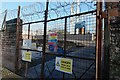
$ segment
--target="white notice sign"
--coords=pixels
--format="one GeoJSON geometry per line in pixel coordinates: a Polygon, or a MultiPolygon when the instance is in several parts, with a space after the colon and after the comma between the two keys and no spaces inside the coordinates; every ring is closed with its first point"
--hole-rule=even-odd
{"type": "Polygon", "coordinates": [[[25,48],[30,49],[31,47],[31,40],[30,39],[27,39],[23,40],[23,48],[25,48]]]}
{"type": "Polygon", "coordinates": [[[36,43],[32,43],[31,48],[32,49],[36,49],[36,43]]]}
{"type": "Polygon", "coordinates": [[[38,47],[38,51],[42,51],[42,47],[38,47]]]}

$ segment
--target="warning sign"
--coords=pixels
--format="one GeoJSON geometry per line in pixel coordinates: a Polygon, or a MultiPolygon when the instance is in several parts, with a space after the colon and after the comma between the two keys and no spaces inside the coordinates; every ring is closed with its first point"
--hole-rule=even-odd
{"type": "Polygon", "coordinates": [[[31,62],[31,52],[24,51],[22,54],[22,60],[25,61],[31,62]]]}
{"type": "Polygon", "coordinates": [[[63,58],[57,57],[56,56],[55,68],[56,70],[61,71],[67,73],[72,74],[72,61],[73,63],[72,59],[63,58]]]}

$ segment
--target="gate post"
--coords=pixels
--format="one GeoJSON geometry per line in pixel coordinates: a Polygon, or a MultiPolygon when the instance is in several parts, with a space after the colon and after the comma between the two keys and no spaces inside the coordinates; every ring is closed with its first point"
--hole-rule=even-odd
{"type": "Polygon", "coordinates": [[[97,18],[96,23],[97,21],[96,28],[96,36],[97,34],[96,39],[96,80],[101,80],[101,61],[102,47],[102,1],[100,0],[98,0],[97,5],[97,13],[96,20],[97,18]]]}
{"type": "Polygon", "coordinates": [[[44,26],[44,38],[43,42],[44,40],[43,47],[42,60],[41,65],[42,63],[41,68],[41,76],[40,76],[42,80],[44,80],[44,69],[45,65],[44,67],[45,63],[45,56],[46,44],[46,39],[47,27],[47,22],[48,10],[49,0],[47,0],[46,5],[45,15],[44,26]]]}
{"type": "Polygon", "coordinates": [[[20,6],[18,6],[18,12],[17,17],[17,21],[16,34],[16,54],[15,58],[16,56],[15,68],[15,72],[18,72],[19,66],[19,53],[20,55],[19,48],[19,44],[20,34],[20,30],[19,32],[20,28],[20,6]]]}

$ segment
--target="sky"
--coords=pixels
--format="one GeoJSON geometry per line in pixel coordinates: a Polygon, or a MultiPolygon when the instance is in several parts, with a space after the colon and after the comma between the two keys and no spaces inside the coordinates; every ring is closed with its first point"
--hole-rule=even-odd
{"type": "MultiPolygon", "coordinates": [[[[3,11],[7,9],[10,10],[17,9],[20,4],[21,7],[30,5],[36,2],[0,2],[0,4],[2,4],[1,8],[2,6],[1,10],[2,8],[2,12],[3,11]]],[[[86,10],[86,7],[82,7],[81,11],[82,10],[86,10]]],[[[45,4],[45,2],[43,2],[41,3],[45,4]]]]}
{"type": "MultiPolygon", "coordinates": [[[[2,2],[2,12],[6,10],[6,9],[11,10],[17,9],[20,4],[21,7],[25,6],[28,6],[35,3],[36,2],[2,2]]],[[[82,9],[81,7],[81,11],[86,12],[88,10],[85,6],[81,5],[82,9]],[[83,7],[82,8],[82,6],[83,6],[83,7]]],[[[45,5],[45,2],[42,3],[45,5]]],[[[38,26],[39,25],[35,25],[33,26],[38,26]]],[[[36,27],[36,28],[37,28],[38,27],[36,27]]],[[[27,29],[26,28],[26,30],[27,30],[27,29]]]]}
{"type": "Polygon", "coordinates": [[[20,4],[21,7],[33,4],[35,2],[2,2],[2,11],[6,10],[6,9],[10,10],[17,9],[20,4]]]}

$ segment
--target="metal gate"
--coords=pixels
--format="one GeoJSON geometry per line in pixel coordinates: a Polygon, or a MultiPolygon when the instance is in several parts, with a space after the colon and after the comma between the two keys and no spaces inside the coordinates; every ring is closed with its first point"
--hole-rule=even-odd
{"type": "Polygon", "coordinates": [[[42,55],[44,55],[43,62],[44,67],[40,68],[44,71],[44,75],[45,79],[77,79],[94,79],[95,77],[95,63],[96,39],[96,14],[95,16],[96,11],[89,11],[91,12],[82,13],[74,15],[72,15],[55,19],[48,21],[48,26],[46,32],[47,30],[46,37],[46,42],[45,54],[42,55]],[[61,72],[55,69],[56,63],[55,65],[56,57],[63,58],[71,59],[73,61],[72,70],[72,74],[64,73],[66,72],[61,72]],[[51,50],[52,46],[50,46],[49,41],[50,34],[53,34],[51,33],[56,33],[57,35],[57,51],[53,50],[51,50]],[[48,58],[49,56],[49,60],[48,58]]]}
{"type": "Polygon", "coordinates": [[[46,6],[46,8],[44,32],[44,44],[42,60],[41,73],[41,78],[44,79],[66,79],[73,79],[77,80],[82,79],[100,79],[101,73],[101,61],[102,43],[102,17],[103,19],[102,10],[102,2],[98,2],[97,6],[97,10],[78,14],[62,17],[50,20],[47,20],[48,1],[46,6]],[[67,59],[72,60],[71,65],[72,63],[72,67],[71,68],[69,64],[69,69],[71,69],[72,68],[70,75],[65,69],[66,69],[68,69],[67,61],[61,60],[63,59],[67,59]],[[51,36],[52,34],[57,35],[57,38],[51,39],[51,36]],[[47,56],[50,56],[49,61],[48,60],[47,56]],[[57,68],[59,64],[59,69],[57,69],[57,68]],[[55,42],[54,44],[54,39],[56,39],[55,42]],[[62,69],[63,68],[64,68],[64,70],[62,69]],[[58,64],[57,62],[58,60],[58,64]]]}
{"type": "MultiPolygon", "coordinates": [[[[83,79],[84,80],[89,79],[93,80],[96,78],[94,77],[98,78],[100,77],[101,69],[100,70],[101,62],[101,36],[102,28],[99,26],[102,26],[101,23],[102,18],[100,17],[101,15],[101,3],[98,3],[97,9],[86,12],[78,13],[56,18],[47,20],[47,16],[49,15],[48,10],[48,1],[47,3],[45,13],[45,19],[40,21],[30,22],[21,24],[19,20],[20,20],[20,8],[19,6],[18,12],[17,25],[17,29],[16,33],[17,37],[16,43],[17,51],[16,58],[17,56],[16,65],[16,69],[17,71],[19,66],[18,64],[20,52],[20,50],[33,51],[36,53],[40,54],[42,55],[36,55],[40,57],[34,67],[30,68],[29,66],[32,66],[29,64],[33,64],[36,62],[34,61],[33,63],[23,62],[22,65],[23,63],[25,69],[24,74],[25,72],[25,77],[29,77],[28,78],[36,74],[37,76],[32,78],[51,79],[57,79],[55,80],[62,79],[72,79],[79,80],[83,79]],[[26,37],[28,39],[30,39],[30,35],[31,25],[36,24],[40,23],[41,28],[42,27],[40,35],[37,35],[38,34],[36,30],[36,35],[32,36],[31,38],[33,43],[34,42],[38,44],[36,45],[43,48],[42,51],[35,50],[31,49],[25,49],[20,47],[20,40],[23,41],[20,38],[19,30],[21,25],[23,27],[27,25],[28,29],[27,28],[28,31],[26,37]],[[71,64],[70,69],[71,67],[70,73],[64,70],[60,70],[62,71],[56,69],[56,65],[57,58],[71,60],[71,64]],[[32,73],[31,69],[35,69],[34,70],[32,73]],[[51,35],[54,35],[52,38],[51,35]]],[[[64,66],[66,63],[65,61],[65,63],[64,66]]]]}

